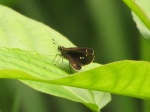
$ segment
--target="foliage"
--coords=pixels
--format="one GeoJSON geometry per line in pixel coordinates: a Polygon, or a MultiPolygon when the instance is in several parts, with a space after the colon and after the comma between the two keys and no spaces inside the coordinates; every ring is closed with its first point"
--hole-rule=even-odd
{"type": "MultiPolygon", "coordinates": [[[[73,101],[80,102],[82,103],[94,111],[98,111],[107,104],[110,100],[110,94],[106,93],[100,92],[101,91],[123,95],[141,98],[149,98],[149,89],[150,63],[145,61],[128,61],[130,60],[121,61],[104,65],[93,63],[88,66],[84,67],[82,71],[78,73],[73,73],[70,69],[66,60],[63,62],[63,66],[61,66],[61,62],[56,62],[56,66],[53,62],[54,57],[57,52],[57,46],[53,45],[52,39],[63,45],[67,47],[74,46],[72,43],[63,36],[57,32],[41,23],[35,21],[27,18],[10,9],[0,5],[0,14],[1,19],[0,22],[1,26],[0,33],[1,42],[0,47],[0,68],[1,66],[0,75],[1,78],[8,78],[17,79],[28,85],[33,88],[39,91],[61,97],[69,99],[73,101]]],[[[149,27],[148,13],[144,13],[149,9],[140,10],[142,6],[137,5],[131,1],[123,0],[135,12],[134,17],[139,29],[148,41],[150,40],[149,33],[148,29],[149,27]],[[141,25],[141,21],[136,17],[138,16],[142,21],[142,28],[141,25]]]]}

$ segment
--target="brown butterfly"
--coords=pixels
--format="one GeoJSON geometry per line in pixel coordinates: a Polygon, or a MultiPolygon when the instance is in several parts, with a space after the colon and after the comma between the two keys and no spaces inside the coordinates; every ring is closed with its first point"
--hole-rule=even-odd
{"type": "Polygon", "coordinates": [[[81,69],[82,66],[90,64],[92,62],[93,62],[95,56],[94,55],[94,50],[90,48],[78,47],[72,47],[66,48],[62,46],[58,46],[58,51],[62,52],[61,53],[60,55],[66,59],[70,61],[69,62],[72,68],[77,71],[81,69]]]}

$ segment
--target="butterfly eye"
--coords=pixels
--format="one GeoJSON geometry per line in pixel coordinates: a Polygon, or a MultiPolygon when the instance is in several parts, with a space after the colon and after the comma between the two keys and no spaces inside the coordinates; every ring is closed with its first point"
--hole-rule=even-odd
{"type": "Polygon", "coordinates": [[[63,51],[63,47],[62,46],[58,46],[58,51],[63,51]]]}

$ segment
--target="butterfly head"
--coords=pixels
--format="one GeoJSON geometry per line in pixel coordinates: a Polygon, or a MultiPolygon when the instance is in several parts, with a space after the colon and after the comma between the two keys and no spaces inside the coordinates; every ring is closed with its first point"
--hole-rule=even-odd
{"type": "Polygon", "coordinates": [[[64,48],[63,46],[58,46],[58,51],[62,52],[64,48]]]}
{"type": "Polygon", "coordinates": [[[63,52],[64,47],[60,45],[53,39],[51,40],[53,40],[53,44],[57,45],[58,47],[58,49],[56,49],[60,52],[63,52]]]}

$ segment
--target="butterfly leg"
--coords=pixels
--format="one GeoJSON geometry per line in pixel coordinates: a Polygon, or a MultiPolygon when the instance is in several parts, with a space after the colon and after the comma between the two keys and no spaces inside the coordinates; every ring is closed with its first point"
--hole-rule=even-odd
{"type": "Polygon", "coordinates": [[[69,67],[71,72],[73,73],[70,62],[69,64],[69,67]]]}
{"type": "Polygon", "coordinates": [[[60,54],[56,54],[54,59],[53,62],[54,63],[58,55],[60,56],[59,60],[56,61],[58,62],[60,60],[61,56],[60,54]]]}
{"type": "Polygon", "coordinates": [[[56,54],[59,55],[59,59],[56,61],[59,62],[62,57],[60,54],[56,54]]]}
{"type": "Polygon", "coordinates": [[[53,62],[53,64],[55,60],[58,54],[56,54],[54,59],[53,62]]]}
{"type": "Polygon", "coordinates": [[[56,61],[59,62],[61,58],[62,60],[61,67],[63,63],[63,58],[60,54],[56,54],[55,59],[54,57],[53,63],[54,63],[58,55],[59,57],[60,58],[56,61]]]}

